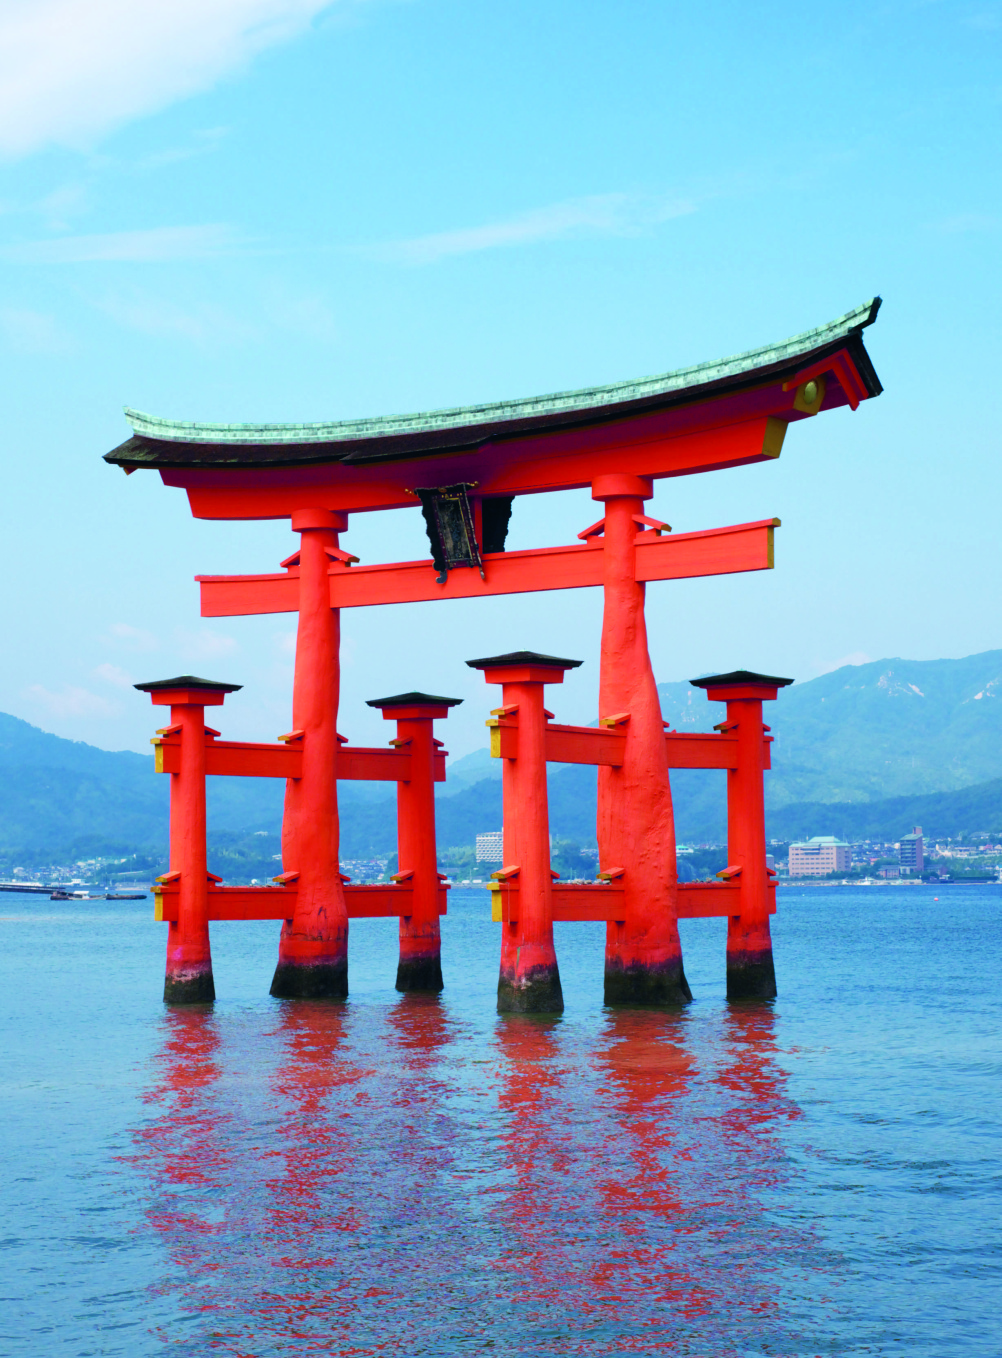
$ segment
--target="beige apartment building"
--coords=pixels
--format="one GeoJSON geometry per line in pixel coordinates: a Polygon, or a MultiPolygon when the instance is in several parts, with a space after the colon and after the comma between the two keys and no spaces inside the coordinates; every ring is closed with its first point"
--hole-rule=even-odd
{"type": "Polygon", "coordinates": [[[822,875],[849,870],[851,863],[851,850],[849,844],[832,836],[814,836],[808,842],[790,844],[788,869],[790,876],[822,875]]]}

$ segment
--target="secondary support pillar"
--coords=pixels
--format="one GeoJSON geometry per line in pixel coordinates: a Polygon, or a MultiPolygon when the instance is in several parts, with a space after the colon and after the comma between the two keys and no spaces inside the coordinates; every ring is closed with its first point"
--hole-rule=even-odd
{"type": "Polygon", "coordinates": [[[381,709],[385,719],[397,722],[396,748],[409,753],[411,778],[397,783],[398,837],[398,878],[412,889],[412,914],[400,918],[396,990],[403,992],[413,991],[438,992],[443,989],[440,927],[438,906],[440,882],[437,866],[434,785],[436,748],[442,744],[433,737],[433,720],[447,717],[449,709],[463,700],[413,692],[370,701],[366,705],[381,709]]]}
{"type": "Polygon", "coordinates": [[[269,993],[278,998],[345,998],[348,992],[348,916],[338,862],[339,834],[336,782],[337,739],[336,728],[339,694],[339,611],[331,608],[328,569],[338,546],[338,532],[347,528],[347,516],[322,509],[302,509],[292,513],[292,529],[301,533],[299,557],[299,614],[293,700],[293,738],[303,743],[302,777],[287,780],[282,842],[284,870],[298,873],[296,916],[282,925],[278,961],[269,993]]]}
{"type": "Polygon", "coordinates": [[[770,887],[767,868],[764,807],[765,732],[762,701],[777,699],[778,689],[794,681],[742,671],[690,681],[696,686],[704,688],[710,701],[726,701],[727,719],[721,728],[735,735],[738,743],[737,767],[727,771],[728,826],[728,863],[741,868],[738,879],[740,914],[728,917],[727,952],[727,999],[775,999],[777,992],[769,918],[770,887]]]}
{"type": "Polygon", "coordinates": [[[497,1005],[499,1012],[560,1013],[564,1007],[553,937],[553,916],[546,772],[544,684],[562,682],[564,671],[582,663],[524,651],[466,662],[472,667],[483,670],[486,682],[502,684],[503,712],[518,711],[517,757],[504,759],[504,869],[518,868],[519,919],[504,925],[497,1005]]]}
{"type": "Polygon", "coordinates": [[[171,706],[171,725],[157,734],[176,736],[180,741],[179,772],[170,774],[170,876],[178,875],[178,919],[169,924],[164,994],[164,1002],[174,1004],[208,1003],[215,999],[208,921],[208,876],[206,850],[205,728],[204,707],[223,704],[226,693],[236,691],[242,686],[217,683],[192,676],[181,676],[174,679],[138,684],[134,687],[150,694],[153,704],[171,706]]]}
{"type": "Polygon", "coordinates": [[[648,651],[644,611],[645,586],[636,579],[636,538],[643,528],[643,504],[652,495],[651,479],[616,473],[596,477],[592,489],[593,499],[604,501],[604,612],[601,644],[600,721],[620,726],[626,735],[623,766],[598,768],[597,835],[601,870],[621,873],[624,891],[624,920],[607,925],[604,996],[606,1004],[677,1005],[693,998],[684,974],[677,920],[677,887],[674,821],[662,714],[648,651]]]}

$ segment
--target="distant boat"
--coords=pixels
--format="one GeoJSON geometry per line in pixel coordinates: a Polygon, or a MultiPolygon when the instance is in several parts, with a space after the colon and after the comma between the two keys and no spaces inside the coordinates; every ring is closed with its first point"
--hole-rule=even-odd
{"type": "Polygon", "coordinates": [[[145,900],[149,894],[147,891],[132,893],[106,893],[103,898],[107,900],[145,900]]]}

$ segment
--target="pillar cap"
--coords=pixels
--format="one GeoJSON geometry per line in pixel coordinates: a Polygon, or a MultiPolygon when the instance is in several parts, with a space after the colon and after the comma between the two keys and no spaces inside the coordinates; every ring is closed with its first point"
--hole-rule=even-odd
{"type": "Polygon", "coordinates": [[[243,686],[208,680],[190,675],[186,675],[169,679],[139,683],[133,685],[137,690],[150,693],[167,689],[200,689],[212,692],[219,692],[228,693],[240,690],[243,686]]]}
{"type": "Polygon", "coordinates": [[[140,683],[133,685],[137,690],[149,693],[154,704],[178,706],[210,706],[223,704],[226,694],[240,690],[242,686],[207,680],[195,676],[187,675],[163,680],[140,683]]]}
{"type": "Polygon", "coordinates": [[[723,674],[708,676],[690,680],[691,685],[705,689],[723,687],[757,685],[773,688],[784,687],[793,683],[794,679],[771,676],[743,670],[738,670],[723,674]]]}
{"type": "Polygon", "coordinates": [[[583,662],[579,660],[565,659],[525,650],[521,650],[492,657],[468,660],[467,665],[472,668],[483,669],[525,665],[563,670],[579,667],[583,662]]]}
{"type": "Polygon", "coordinates": [[[709,700],[726,702],[743,700],[766,701],[776,700],[779,689],[794,683],[792,679],[765,675],[743,670],[720,675],[703,677],[689,681],[692,685],[705,689],[709,700]]]}
{"type": "Polygon", "coordinates": [[[366,705],[375,708],[384,709],[389,708],[423,706],[452,707],[461,704],[464,700],[439,696],[415,691],[378,699],[366,700],[366,705]]]}

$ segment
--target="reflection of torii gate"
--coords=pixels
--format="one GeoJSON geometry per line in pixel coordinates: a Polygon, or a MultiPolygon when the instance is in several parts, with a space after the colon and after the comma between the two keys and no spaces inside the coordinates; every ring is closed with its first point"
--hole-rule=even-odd
{"type": "MultiPolygon", "coordinates": [[[[200,578],[203,617],[299,611],[292,722],[301,753],[298,775],[288,780],[283,838],[284,867],[298,875],[294,918],[284,924],[272,994],[285,996],[346,994],[348,908],[338,865],[336,786],[339,612],[346,607],[603,585],[605,601],[601,648],[600,719],[622,722],[622,763],[599,769],[598,838],[601,867],[616,868],[622,887],[622,927],[610,928],[606,947],[606,992],[610,1001],[676,1003],[687,997],[677,926],[674,829],[663,723],[647,646],[644,612],[645,582],[771,568],[775,519],[671,537],[643,512],[655,478],[679,476],[777,458],[789,423],[879,394],[881,388],[861,339],[880,306],[877,298],[826,326],[770,347],[663,376],[601,388],[413,416],[307,425],[204,425],[177,423],[128,412],[135,435],[105,458],[129,471],[157,468],[165,484],[186,489],[194,516],[209,519],[290,519],[301,545],[276,574],[200,578]],[[588,486],[605,513],[574,545],[505,553],[504,540],[514,496],[588,486]],[[404,507],[421,503],[433,549],[434,568],[426,561],[361,566],[338,543],[352,513],[404,507]]],[[[180,935],[175,941],[176,999],[187,994],[180,935]]],[[[192,983],[191,998],[202,998],[205,985],[192,983]]]]}

